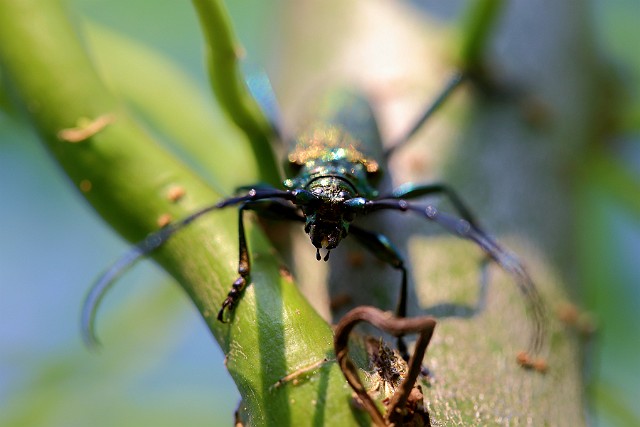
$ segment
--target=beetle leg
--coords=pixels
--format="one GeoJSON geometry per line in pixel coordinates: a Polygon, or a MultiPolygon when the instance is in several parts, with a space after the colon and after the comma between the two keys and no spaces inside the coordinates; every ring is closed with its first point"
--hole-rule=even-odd
{"type": "MultiPolygon", "coordinates": [[[[432,195],[441,195],[446,197],[458,214],[479,232],[485,234],[474,215],[462,200],[455,190],[446,184],[437,182],[438,183],[421,184],[406,183],[393,190],[389,196],[380,197],[379,199],[391,198],[394,199],[412,199],[432,195]]],[[[481,262],[480,268],[481,270],[480,295],[475,311],[479,311],[484,305],[484,297],[487,285],[488,266],[487,259],[481,262]]]]}
{"type": "Polygon", "coordinates": [[[225,323],[224,316],[225,308],[229,311],[233,310],[240,298],[242,291],[246,286],[248,277],[251,269],[250,258],[244,225],[244,212],[250,210],[255,212],[262,217],[267,218],[297,221],[304,221],[304,219],[293,206],[286,205],[277,200],[271,199],[263,199],[243,203],[239,208],[238,215],[239,253],[238,272],[239,276],[233,284],[217,315],[218,320],[225,323]]]}
{"type": "Polygon", "coordinates": [[[239,276],[234,282],[226,298],[223,302],[221,308],[218,313],[217,318],[220,322],[226,323],[224,319],[224,309],[233,310],[239,299],[242,292],[246,285],[251,268],[250,259],[248,248],[246,241],[246,237],[244,225],[244,213],[247,208],[248,203],[243,203],[238,210],[238,223],[239,245],[239,249],[238,272],[239,276]]]}
{"type": "Polygon", "coordinates": [[[440,211],[432,205],[415,204],[399,199],[379,199],[365,202],[362,206],[362,213],[365,214],[384,209],[404,212],[409,211],[419,214],[428,220],[435,222],[451,233],[475,242],[484,252],[507,272],[513,276],[519,289],[524,296],[529,307],[532,317],[533,327],[529,350],[534,353],[538,353],[541,349],[545,339],[545,316],[543,303],[535,285],[525,269],[516,256],[503,248],[492,238],[469,220],[456,217],[440,211]]]}
{"type": "MultiPolygon", "coordinates": [[[[407,271],[402,257],[399,252],[391,242],[382,234],[371,232],[363,229],[354,225],[350,225],[350,235],[354,237],[362,246],[368,250],[380,260],[401,272],[401,283],[398,301],[396,307],[395,313],[397,318],[405,318],[407,314],[407,271]]],[[[409,361],[409,355],[407,346],[404,340],[404,335],[400,334],[397,337],[397,346],[398,350],[405,361],[409,361]]]]}

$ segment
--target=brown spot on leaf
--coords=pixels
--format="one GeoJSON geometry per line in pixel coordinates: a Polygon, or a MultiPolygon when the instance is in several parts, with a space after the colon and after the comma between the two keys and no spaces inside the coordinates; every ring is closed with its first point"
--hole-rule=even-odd
{"type": "Polygon", "coordinates": [[[288,268],[284,265],[281,264],[279,267],[279,273],[281,277],[290,282],[293,282],[293,277],[291,273],[288,268]]]}
{"type": "Polygon", "coordinates": [[[166,213],[161,215],[160,215],[157,220],[157,225],[160,227],[164,227],[168,225],[172,220],[172,216],[170,214],[166,213]]]}
{"type": "Polygon", "coordinates": [[[60,140],[72,143],[78,143],[86,140],[98,133],[108,125],[115,121],[115,116],[112,114],[104,114],[92,120],[84,117],[77,120],[77,127],[68,128],[60,130],[57,135],[60,140]]]}
{"type": "Polygon", "coordinates": [[[183,186],[175,185],[171,185],[167,191],[166,196],[168,200],[172,202],[176,202],[182,198],[186,193],[186,191],[183,186]]]}
{"type": "Polygon", "coordinates": [[[80,181],[79,186],[80,190],[84,193],[90,192],[92,188],[92,184],[91,181],[87,179],[84,179],[80,181]]]}
{"type": "Polygon", "coordinates": [[[576,324],[578,320],[579,315],[579,311],[577,307],[573,304],[569,302],[562,302],[557,309],[557,316],[560,321],[567,325],[571,325],[572,326],[576,324]]]}

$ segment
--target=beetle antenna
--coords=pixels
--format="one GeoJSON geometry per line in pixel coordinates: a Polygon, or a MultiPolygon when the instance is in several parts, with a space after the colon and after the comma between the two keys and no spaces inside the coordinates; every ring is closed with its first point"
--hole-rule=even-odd
{"type": "Polygon", "coordinates": [[[203,208],[196,212],[177,222],[172,223],[149,235],[132,249],[126,253],[109,267],[98,279],[93,285],[87,295],[84,302],[81,314],[81,333],[84,343],[90,348],[95,348],[100,345],[95,333],[95,323],[97,310],[103,298],[111,287],[123,273],[133,266],[139,259],[155,250],[166,242],[173,234],[186,226],[199,217],[209,212],[224,206],[220,203],[203,208]]]}

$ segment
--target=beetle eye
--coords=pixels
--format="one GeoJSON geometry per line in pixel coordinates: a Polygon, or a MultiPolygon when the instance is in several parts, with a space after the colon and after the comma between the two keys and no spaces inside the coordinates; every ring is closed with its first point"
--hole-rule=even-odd
{"type": "Polygon", "coordinates": [[[367,200],[362,197],[355,197],[344,201],[345,213],[352,213],[350,214],[360,213],[364,210],[367,200]]]}
{"type": "Polygon", "coordinates": [[[317,200],[318,198],[316,195],[306,190],[299,190],[295,192],[295,204],[299,206],[304,206],[309,204],[317,200]]]}

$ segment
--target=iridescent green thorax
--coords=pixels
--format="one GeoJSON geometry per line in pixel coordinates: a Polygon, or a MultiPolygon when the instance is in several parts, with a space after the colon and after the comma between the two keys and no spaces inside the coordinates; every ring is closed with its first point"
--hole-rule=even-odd
{"type": "Polygon", "coordinates": [[[285,181],[284,185],[289,188],[305,188],[310,190],[309,185],[320,178],[329,176],[341,178],[349,183],[354,191],[361,195],[371,196],[376,193],[370,182],[373,177],[377,177],[380,171],[378,162],[372,158],[366,156],[361,150],[361,143],[344,130],[333,126],[319,125],[313,130],[303,133],[299,136],[294,150],[289,154],[288,159],[292,169],[297,170],[297,175],[285,181]]]}
{"type": "Polygon", "coordinates": [[[345,160],[350,163],[361,163],[369,173],[375,173],[379,171],[379,165],[377,161],[363,152],[366,148],[362,142],[356,138],[346,129],[333,125],[318,123],[309,130],[300,134],[297,139],[295,147],[288,156],[289,162],[300,165],[305,164],[310,161],[317,161],[327,163],[340,160],[345,160]]]}
{"type": "Polygon", "coordinates": [[[307,188],[311,183],[323,176],[333,176],[348,181],[358,195],[365,197],[376,197],[375,185],[381,174],[382,149],[378,129],[371,109],[366,99],[350,92],[341,91],[332,93],[321,101],[313,120],[309,122],[292,142],[288,158],[290,173],[284,185],[289,188],[307,188]]]}

